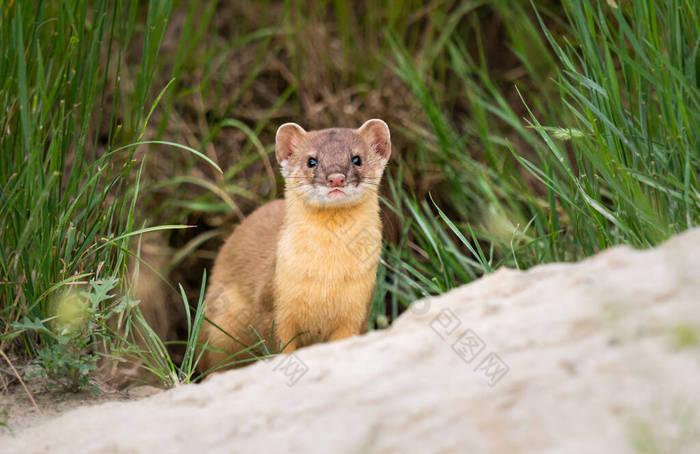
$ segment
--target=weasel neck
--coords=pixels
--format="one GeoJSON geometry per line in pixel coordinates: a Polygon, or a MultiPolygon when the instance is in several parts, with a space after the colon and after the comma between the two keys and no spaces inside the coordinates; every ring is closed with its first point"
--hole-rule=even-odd
{"type": "Polygon", "coordinates": [[[359,201],[353,204],[331,207],[321,207],[313,206],[303,201],[303,199],[291,190],[285,190],[285,197],[286,210],[285,221],[286,226],[302,223],[308,227],[315,224],[333,230],[348,228],[353,224],[374,224],[379,222],[379,208],[378,193],[368,193],[359,201]]]}
{"type": "Polygon", "coordinates": [[[330,208],[318,208],[303,203],[295,194],[287,192],[285,216],[277,247],[276,280],[278,290],[300,279],[299,288],[307,288],[310,282],[315,282],[321,286],[318,293],[323,296],[328,294],[326,289],[338,282],[364,281],[373,288],[382,244],[381,226],[378,197],[377,193],[370,193],[357,204],[330,208]]]}

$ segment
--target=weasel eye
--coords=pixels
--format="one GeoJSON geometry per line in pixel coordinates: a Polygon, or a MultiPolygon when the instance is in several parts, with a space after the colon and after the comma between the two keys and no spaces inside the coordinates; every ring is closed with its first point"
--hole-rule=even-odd
{"type": "Polygon", "coordinates": [[[354,156],[351,161],[354,165],[359,166],[363,165],[362,164],[361,158],[358,156],[354,156]]]}
{"type": "Polygon", "coordinates": [[[307,166],[310,168],[312,168],[316,166],[317,165],[317,161],[315,158],[311,157],[308,159],[307,166]]]}

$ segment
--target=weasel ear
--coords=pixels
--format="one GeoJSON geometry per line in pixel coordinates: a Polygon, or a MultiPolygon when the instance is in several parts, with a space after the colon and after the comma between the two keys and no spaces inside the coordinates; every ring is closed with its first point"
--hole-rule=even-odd
{"type": "Polygon", "coordinates": [[[284,124],[279,127],[276,133],[275,144],[276,142],[276,159],[281,166],[294,152],[299,143],[300,139],[307,133],[304,129],[295,123],[290,122],[284,124]]]}
{"type": "Polygon", "coordinates": [[[363,124],[358,130],[358,134],[364,138],[368,144],[371,150],[378,154],[382,158],[386,161],[389,159],[391,152],[390,132],[387,124],[382,119],[370,119],[363,124]]]}

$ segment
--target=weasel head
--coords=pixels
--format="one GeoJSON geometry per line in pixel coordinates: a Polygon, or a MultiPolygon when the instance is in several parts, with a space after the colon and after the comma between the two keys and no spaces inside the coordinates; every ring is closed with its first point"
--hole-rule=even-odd
{"type": "Polygon", "coordinates": [[[359,129],[335,128],[307,132],[296,123],[286,123],[279,127],[276,136],[276,157],[284,177],[287,191],[292,191],[305,203],[317,208],[334,207],[358,204],[372,196],[376,197],[381,177],[391,153],[390,131],[384,121],[377,119],[366,121],[359,129]]]}

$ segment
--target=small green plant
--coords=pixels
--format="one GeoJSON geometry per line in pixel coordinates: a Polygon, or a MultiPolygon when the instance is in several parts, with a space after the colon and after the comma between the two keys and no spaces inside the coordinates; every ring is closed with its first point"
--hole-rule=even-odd
{"type": "Polygon", "coordinates": [[[700,343],[700,327],[696,325],[688,323],[681,323],[671,328],[670,332],[673,348],[679,350],[683,349],[696,348],[700,343]]]}
{"type": "Polygon", "coordinates": [[[90,382],[91,374],[96,368],[97,355],[86,353],[89,343],[87,339],[75,336],[57,336],[56,344],[50,344],[38,351],[34,363],[37,367],[27,372],[28,378],[37,378],[46,380],[46,390],[58,391],[78,392],[85,389],[95,390],[94,386],[90,382]]]}
{"type": "Polygon", "coordinates": [[[115,277],[98,281],[90,280],[90,290],[77,293],[67,292],[54,303],[55,315],[45,320],[36,319],[32,321],[27,318],[13,325],[15,336],[28,331],[52,339],[39,349],[33,361],[35,367],[29,372],[30,377],[44,379],[48,389],[74,392],[91,388],[90,382],[91,374],[96,368],[98,357],[95,347],[100,339],[114,336],[107,324],[112,317],[125,314],[128,309],[133,309],[139,303],[128,296],[117,298],[111,293],[119,282],[115,277]]]}

